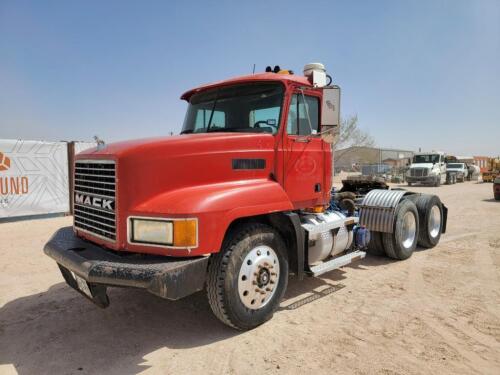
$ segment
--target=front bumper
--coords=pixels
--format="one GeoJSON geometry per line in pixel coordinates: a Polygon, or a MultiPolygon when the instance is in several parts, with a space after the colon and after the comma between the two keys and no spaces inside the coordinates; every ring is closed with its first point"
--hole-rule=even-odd
{"type": "Polygon", "coordinates": [[[407,176],[406,178],[407,182],[415,183],[419,182],[424,183],[434,183],[439,177],[435,175],[431,175],[429,176],[421,176],[417,177],[413,176],[407,176]]]}
{"type": "Polygon", "coordinates": [[[209,257],[176,258],[152,255],[113,252],[77,237],[74,233],[72,227],[66,227],[57,231],[44,247],[44,252],[56,261],[67,283],[72,287],[101,307],[106,307],[110,304],[106,294],[106,287],[110,286],[144,288],[151,293],[167,299],[176,300],[203,289],[205,281],[209,257]],[[82,278],[87,284],[88,289],[81,287],[82,278]]]}

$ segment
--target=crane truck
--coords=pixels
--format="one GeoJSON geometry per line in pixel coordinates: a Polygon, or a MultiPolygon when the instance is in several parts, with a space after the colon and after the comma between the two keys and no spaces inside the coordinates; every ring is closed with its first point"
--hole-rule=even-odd
{"type": "Polygon", "coordinates": [[[390,189],[332,191],[332,145],[340,124],[340,88],[333,83],[322,64],[307,64],[302,76],[276,67],[261,73],[238,77],[201,86],[185,92],[180,98],[187,102],[187,111],[180,135],[99,145],[77,155],[74,164],[74,221],[72,226],[59,229],[45,245],[44,252],[55,260],[67,284],[100,307],[109,306],[108,287],[130,287],[141,288],[159,297],[176,300],[205,289],[214,315],[228,326],[241,330],[253,329],[272,317],[284,295],[290,274],[300,280],[320,275],[364,258],[367,252],[400,260],[409,259],[417,245],[429,248],[435,246],[446,229],[447,209],[437,196],[390,189]]]}

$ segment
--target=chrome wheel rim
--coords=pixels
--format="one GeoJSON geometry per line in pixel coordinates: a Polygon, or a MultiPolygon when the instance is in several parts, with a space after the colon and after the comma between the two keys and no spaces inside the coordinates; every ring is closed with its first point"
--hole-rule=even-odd
{"type": "Polygon", "coordinates": [[[429,219],[429,230],[430,236],[434,238],[438,236],[440,232],[441,224],[441,212],[440,208],[436,205],[434,205],[431,210],[430,212],[429,219]]]}
{"type": "Polygon", "coordinates": [[[279,278],[280,267],[278,258],[274,250],[268,246],[261,245],[254,248],[247,254],[241,266],[238,278],[238,291],[241,301],[245,307],[254,310],[262,308],[269,303],[276,291],[279,278]]]}
{"type": "Polygon", "coordinates": [[[402,224],[402,231],[403,239],[402,243],[403,247],[407,249],[412,247],[415,240],[416,234],[416,220],[415,215],[411,212],[406,212],[403,217],[402,224]]]}

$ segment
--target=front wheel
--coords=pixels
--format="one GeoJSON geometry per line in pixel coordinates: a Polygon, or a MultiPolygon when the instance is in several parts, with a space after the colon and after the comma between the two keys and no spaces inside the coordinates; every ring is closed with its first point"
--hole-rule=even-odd
{"type": "Polygon", "coordinates": [[[441,175],[438,175],[435,182],[435,187],[439,187],[441,183],[441,175]]]}
{"type": "Polygon", "coordinates": [[[210,262],[208,271],[207,290],[208,299],[213,312],[217,318],[227,325],[240,330],[247,330],[257,327],[271,318],[278,307],[286,289],[288,278],[288,262],[285,244],[279,233],[269,226],[257,223],[243,225],[232,231],[227,237],[220,252],[214,255],[210,262]]]}

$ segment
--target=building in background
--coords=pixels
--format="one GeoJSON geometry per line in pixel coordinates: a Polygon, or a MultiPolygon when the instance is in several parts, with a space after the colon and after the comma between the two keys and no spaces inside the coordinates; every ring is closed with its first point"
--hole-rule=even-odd
{"type": "Polygon", "coordinates": [[[484,172],[488,170],[489,166],[488,167],[488,162],[490,159],[490,157],[486,156],[476,156],[472,157],[474,158],[475,165],[477,165],[480,169],[481,172],[484,172]]]}
{"type": "Polygon", "coordinates": [[[387,170],[394,168],[403,168],[409,165],[414,154],[414,151],[396,149],[367,147],[351,147],[335,151],[334,156],[334,165],[335,173],[339,173],[342,171],[352,171],[361,172],[364,170],[374,170],[380,173],[386,173],[387,170]]]}

